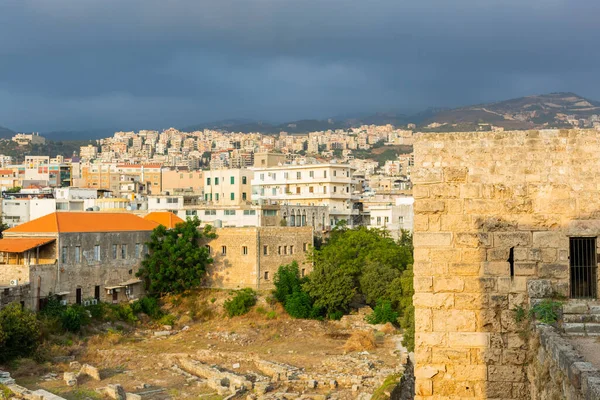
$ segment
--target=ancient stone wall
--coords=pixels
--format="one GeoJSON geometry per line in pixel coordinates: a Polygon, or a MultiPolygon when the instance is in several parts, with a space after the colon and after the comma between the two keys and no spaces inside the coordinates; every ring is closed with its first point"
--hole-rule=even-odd
{"type": "Polygon", "coordinates": [[[569,238],[573,236],[597,237],[600,232],[600,132],[589,130],[550,130],[509,132],[418,134],[415,146],[415,167],[413,171],[415,206],[414,235],[415,257],[414,271],[416,335],[416,399],[478,398],[483,399],[530,399],[525,367],[527,344],[523,339],[513,311],[517,307],[528,307],[530,299],[569,294],[569,238]]]}
{"type": "Polygon", "coordinates": [[[600,371],[589,362],[585,362],[582,356],[568,340],[564,338],[551,326],[541,324],[536,327],[532,343],[532,360],[528,367],[528,376],[530,384],[530,399],[535,400],[547,400],[562,399],[577,400],[600,399],[600,371]]]}

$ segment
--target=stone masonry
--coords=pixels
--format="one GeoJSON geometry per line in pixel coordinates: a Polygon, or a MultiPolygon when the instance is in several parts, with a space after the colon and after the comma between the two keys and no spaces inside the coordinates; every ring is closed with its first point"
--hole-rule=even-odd
{"type": "Polygon", "coordinates": [[[415,144],[415,167],[413,171],[415,206],[414,235],[415,257],[414,272],[416,335],[416,399],[530,399],[526,367],[527,344],[516,323],[514,308],[525,307],[541,298],[570,294],[569,244],[572,237],[597,237],[600,233],[600,132],[592,130],[547,130],[506,132],[419,134],[415,144]]]}

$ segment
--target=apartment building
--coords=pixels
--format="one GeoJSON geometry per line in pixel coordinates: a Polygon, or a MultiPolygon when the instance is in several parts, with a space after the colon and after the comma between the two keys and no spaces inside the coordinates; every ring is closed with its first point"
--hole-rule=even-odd
{"type": "Polygon", "coordinates": [[[329,210],[329,225],[334,226],[343,220],[350,226],[355,225],[355,219],[359,214],[359,210],[354,201],[358,200],[357,180],[352,177],[355,169],[346,164],[326,164],[286,165],[268,168],[255,168],[252,183],[252,199],[267,203],[278,203],[290,205],[309,206],[327,206],[329,210]]]}
{"type": "Polygon", "coordinates": [[[216,170],[204,171],[204,200],[214,205],[231,206],[235,206],[248,203],[251,199],[251,194],[252,190],[251,183],[253,175],[253,171],[248,169],[220,169],[216,170]]]}
{"type": "Polygon", "coordinates": [[[162,168],[162,188],[163,192],[169,192],[188,191],[194,193],[202,193],[204,186],[203,172],[199,170],[191,170],[187,168],[179,167],[175,168],[162,168]]]}

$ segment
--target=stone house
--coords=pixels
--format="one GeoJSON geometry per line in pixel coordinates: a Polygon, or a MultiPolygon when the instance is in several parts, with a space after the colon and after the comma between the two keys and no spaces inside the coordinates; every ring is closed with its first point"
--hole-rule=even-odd
{"type": "Polygon", "coordinates": [[[110,302],[126,301],[141,296],[144,287],[135,275],[146,251],[144,244],[148,241],[152,230],[159,224],[128,213],[69,212],[56,212],[4,231],[4,238],[0,240],[0,285],[30,285],[30,295],[24,304],[31,309],[38,309],[52,292],[70,303],[79,303],[90,298],[110,302]]]}
{"type": "MultiPolygon", "coordinates": [[[[546,130],[538,131],[418,134],[415,146],[415,165],[412,176],[415,201],[414,232],[415,259],[414,271],[416,338],[416,399],[472,398],[477,399],[530,399],[527,363],[528,342],[515,316],[515,310],[529,308],[544,298],[562,296],[566,308],[594,303],[598,296],[598,238],[600,231],[600,132],[593,130],[546,130]]],[[[580,334],[590,334],[594,325],[579,324],[580,334]]]]}
{"type": "Polygon", "coordinates": [[[297,261],[302,275],[306,275],[312,271],[312,264],[307,262],[307,254],[313,244],[313,228],[308,226],[302,227],[273,227],[264,227],[217,228],[215,231],[217,238],[205,240],[200,244],[207,246],[214,261],[208,268],[208,272],[204,285],[208,287],[233,289],[248,288],[259,290],[273,288],[273,278],[280,265],[297,261]]]}

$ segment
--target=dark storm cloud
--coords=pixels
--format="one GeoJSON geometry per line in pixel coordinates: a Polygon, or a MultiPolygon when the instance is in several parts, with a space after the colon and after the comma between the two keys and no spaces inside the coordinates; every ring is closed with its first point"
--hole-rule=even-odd
{"type": "Polygon", "coordinates": [[[344,0],[172,0],[4,0],[0,2],[0,124],[23,130],[67,129],[105,127],[135,128],[177,126],[222,118],[245,117],[278,120],[309,117],[326,117],[340,113],[394,109],[416,110],[431,105],[453,106],[552,91],[572,91],[600,100],[600,82],[596,78],[600,57],[596,44],[600,38],[597,21],[600,5],[596,0],[453,0],[384,0],[374,1],[344,0]]]}

